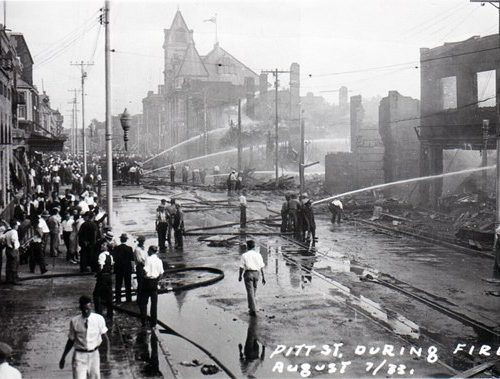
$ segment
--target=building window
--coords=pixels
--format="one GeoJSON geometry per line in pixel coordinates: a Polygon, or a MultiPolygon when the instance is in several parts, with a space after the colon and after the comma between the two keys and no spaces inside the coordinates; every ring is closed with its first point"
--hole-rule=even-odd
{"type": "Polygon", "coordinates": [[[440,78],[440,91],[442,108],[443,110],[452,109],[457,109],[457,96],[456,75],[451,77],[440,78]]]}
{"type": "Polygon", "coordinates": [[[478,103],[478,107],[494,107],[496,104],[496,74],[495,70],[477,72],[477,83],[478,103]]]}
{"type": "Polygon", "coordinates": [[[235,74],[235,67],[230,58],[228,57],[222,57],[217,63],[217,73],[220,74],[235,74]]]}
{"type": "Polygon", "coordinates": [[[26,105],[19,105],[18,108],[18,118],[21,119],[25,119],[27,118],[26,109],[26,105]]]}
{"type": "Polygon", "coordinates": [[[184,29],[180,28],[179,28],[175,30],[174,39],[175,42],[187,43],[186,32],[184,29]]]}

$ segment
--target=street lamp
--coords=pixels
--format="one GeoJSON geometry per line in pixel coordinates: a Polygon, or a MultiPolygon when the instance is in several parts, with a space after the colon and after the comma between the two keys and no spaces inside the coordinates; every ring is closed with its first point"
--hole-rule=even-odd
{"type": "Polygon", "coordinates": [[[126,108],[125,108],[124,112],[121,114],[120,119],[121,126],[124,132],[124,143],[125,151],[127,151],[128,150],[127,145],[128,139],[128,132],[130,128],[131,124],[131,117],[126,108]]]}

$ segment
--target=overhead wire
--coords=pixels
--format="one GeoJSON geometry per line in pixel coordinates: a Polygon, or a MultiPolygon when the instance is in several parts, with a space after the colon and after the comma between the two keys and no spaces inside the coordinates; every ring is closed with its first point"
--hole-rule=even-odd
{"type": "Polygon", "coordinates": [[[433,26],[445,20],[452,15],[456,13],[469,6],[468,4],[463,4],[456,8],[451,8],[446,11],[439,13],[432,17],[405,30],[400,33],[400,36],[406,38],[415,34],[419,33],[424,30],[427,30],[433,26]]]}
{"type": "Polygon", "coordinates": [[[64,52],[87,33],[98,25],[97,23],[90,25],[80,33],[81,34],[75,36],[71,39],[65,42],[65,44],[61,46],[50,55],[38,62],[36,66],[39,68],[51,62],[56,58],[62,54],[64,52]]]}
{"type": "Polygon", "coordinates": [[[99,12],[100,11],[96,11],[87,19],[81,24],[58,40],[54,42],[51,46],[33,55],[34,60],[40,59],[44,59],[46,55],[51,55],[54,51],[59,49],[61,45],[66,44],[67,40],[70,40],[80,33],[80,31],[87,28],[88,24],[92,23],[92,21],[96,20],[96,17],[99,12]]]}
{"type": "MultiPolygon", "coordinates": [[[[439,38],[439,40],[443,40],[456,30],[456,27],[460,25],[474,13],[480,8],[475,7],[463,17],[456,23],[454,23],[452,27],[450,29],[446,34],[439,38]]],[[[448,24],[446,25],[434,32],[431,36],[433,36],[440,32],[441,30],[445,30],[451,26],[448,24]]]]}

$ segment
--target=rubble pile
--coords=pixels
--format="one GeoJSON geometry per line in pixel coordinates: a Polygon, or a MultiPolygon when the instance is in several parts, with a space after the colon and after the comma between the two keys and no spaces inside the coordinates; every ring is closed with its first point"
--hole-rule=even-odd
{"type": "Polygon", "coordinates": [[[414,207],[408,203],[394,198],[374,200],[371,196],[355,197],[344,202],[344,207],[351,216],[363,218],[393,227],[397,229],[432,238],[461,244],[481,250],[487,250],[492,248],[494,240],[495,214],[495,199],[481,197],[477,192],[443,197],[439,200],[438,211],[414,207]]]}
{"type": "MultiPolygon", "coordinates": [[[[291,190],[296,188],[295,178],[291,176],[280,176],[278,179],[278,190],[291,190]]],[[[272,190],[276,189],[276,181],[274,178],[268,180],[264,182],[257,182],[253,185],[253,189],[262,190],[272,190]]]]}

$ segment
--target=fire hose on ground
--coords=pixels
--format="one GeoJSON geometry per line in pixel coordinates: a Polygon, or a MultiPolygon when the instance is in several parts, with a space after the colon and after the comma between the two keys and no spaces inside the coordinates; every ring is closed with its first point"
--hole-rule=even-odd
{"type": "MultiPolygon", "coordinates": [[[[203,271],[215,274],[217,275],[214,277],[200,282],[184,284],[175,288],[162,288],[158,289],[158,294],[163,294],[171,292],[179,292],[201,287],[212,285],[224,278],[224,272],[218,268],[210,267],[184,267],[184,268],[165,269],[164,275],[182,272],[195,271],[203,271]]],[[[159,319],[157,322],[163,329],[159,330],[160,333],[174,335],[183,339],[202,351],[213,361],[231,378],[235,378],[238,376],[235,375],[220,361],[208,350],[189,338],[177,332],[159,319]]],[[[96,275],[93,273],[81,273],[64,273],[46,274],[21,278],[19,279],[22,281],[26,281],[43,279],[64,278],[96,275]]],[[[140,313],[130,309],[126,309],[114,304],[113,309],[117,311],[133,317],[140,318],[140,313]]],[[[131,293],[136,294],[136,290],[131,293]]]]}

